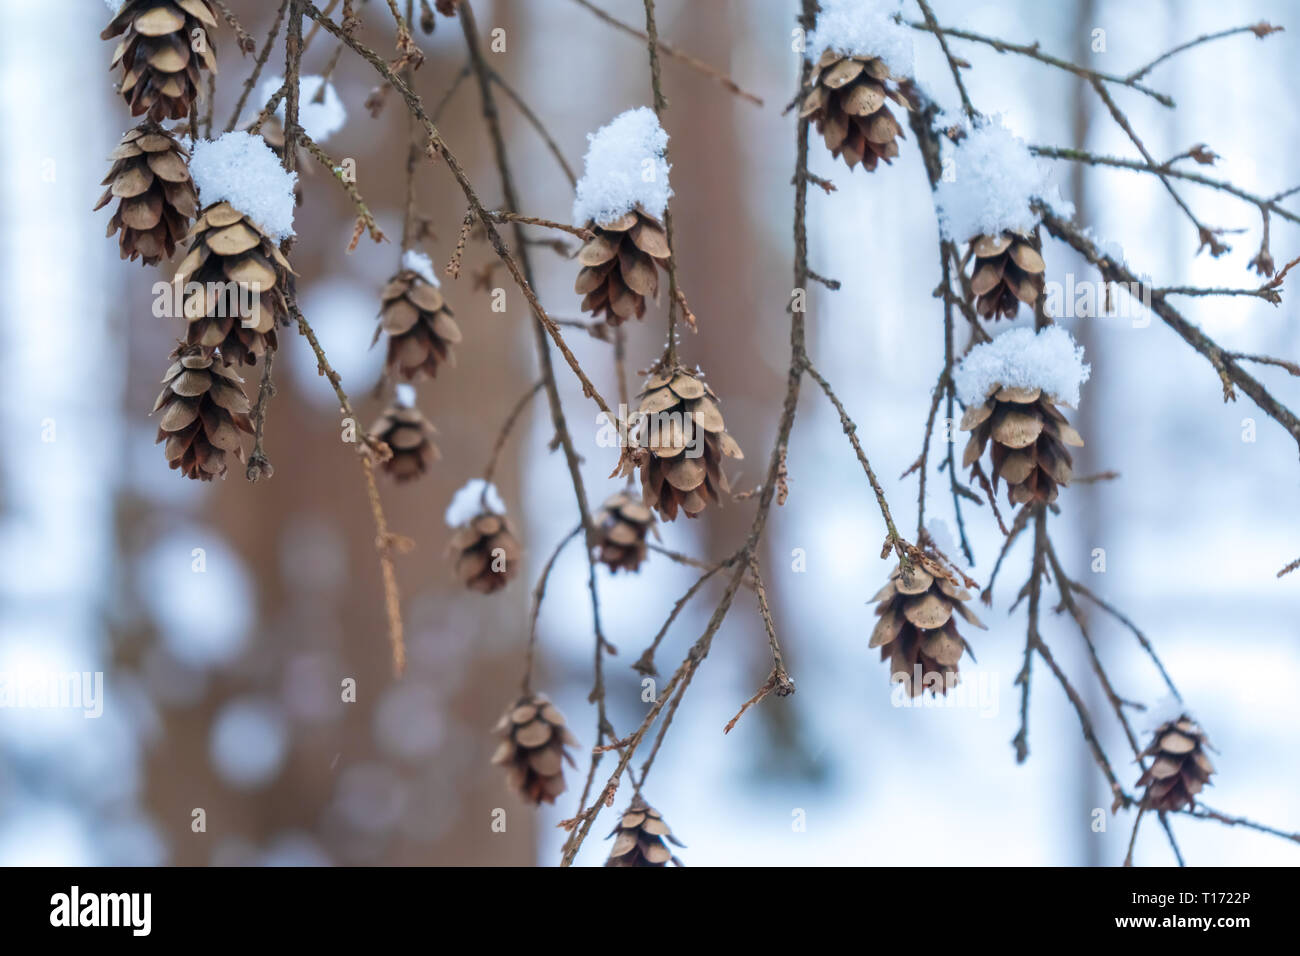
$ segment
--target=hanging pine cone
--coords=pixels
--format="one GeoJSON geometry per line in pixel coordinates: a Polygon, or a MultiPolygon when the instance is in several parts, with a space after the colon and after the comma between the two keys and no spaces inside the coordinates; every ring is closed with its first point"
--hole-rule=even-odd
{"type": "Polygon", "coordinates": [[[565,746],[578,746],[578,742],[566,726],[563,715],[541,693],[523,697],[502,715],[493,732],[503,738],[492,759],[492,764],[507,767],[507,785],[533,804],[552,803],[566,788],[563,772],[564,761],[576,767],[565,746]]]}
{"type": "Polygon", "coordinates": [[[413,270],[403,269],[391,278],[381,294],[380,326],[375,331],[374,342],[385,331],[389,336],[386,362],[389,375],[405,380],[414,380],[424,376],[433,377],[441,364],[456,365],[450,346],[461,341],[462,336],[440,289],[413,270]]]}
{"type": "Polygon", "coordinates": [[[256,223],[224,201],[208,206],[190,230],[191,243],[188,254],[178,267],[174,281],[199,283],[204,289],[187,292],[183,309],[189,323],[188,341],[192,344],[219,348],[224,361],[252,364],[267,350],[276,348],[275,323],[287,321],[287,304],[282,293],[292,269],[274,241],[256,223]]]}
{"type": "Polygon", "coordinates": [[[666,233],[662,224],[639,207],[606,224],[587,223],[587,228],[596,234],[579,251],[578,260],[583,266],[575,282],[574,292],[584,295],[580,309],[595,316],[603,314],[610,325],[618,325],[633,315],[640,319],[645,313],[645,297],[658,295],[658,268],[667,268],[670,252],[666,233]]]}
{"type": "Polygon", "coordinates": [[[976,261],[970,287],[977,297],[976,309],[984,319],[1015,318],[1022,302],[1033,307],[1043,293],[1045,265],[1041,255],[1041,239],[1035,234],[1027,236],[1005,230],[999,237],[981,236],[971,242],[969,251],[976,261]]]}
{"type": "Polygon", "coordinates": [[[672,833],[659,812],[647,804],[638,793],[624,812],[620,821],[608,837],[617,835],[605,867],[665,867],[670,860],[679,868],[682,864],[665,843],[666,839],[679,848],[685,846],[672,833]]]}
{"type": "Polygon", "coordinates": [[[481,593],[491,593],[505,587],[518,571],[522,548],[506,516],[485,510],[457,529],[450,541],[448,553],[452,559],[457,577],[468,589],[481,593]]]}
{"type": "Polygon", "coordinates": [[[930,569],[913,564],[909,580],[902,577],[901,566],[894,569],[888,582],[871,600],[879,603],[875,613],[880,617],[868,646],[880,648],[882,660],[889,659],[891,680],[901,682],[914,698],[929,689],[946,695],[949,688],[959,683],[958,664],[964,650],[970,647],[957,629],[954,610],[969,623],[982,629],[987,629],[966,605],[972,594],[944,576],[937,561],[925,561],[930,569]]]}
{"type": "Polygon", "coordinates": [[[731,490],[721,466],[723,456],[741,459],[743,454],[738,444],[726,431],[715,393],[701,381],[699,372],[677,366],[670,370],[655,372],[646,381],[640,396],[638,419],[630,441],[641,464],[641,476],[645,503],[658,510],[664,520],[675,520],[679,507],[693,519],[712,501],[718,501],[731,490]]]}
{"type": "Polygon", "coordinates": [[[134,260],[140,256],[144,265],[153,265],[173,255],[178,242],[184,239],[197,207],[197,195],[187,164],[188,152],[169,131],[147,121],[127,132],[110,157],[114,162],[102,184],[109,187],[94,208],[98,210],[117,197],[120,201],[110,220],[107,235],[120,231],[120,251],[122,259],[134,260]]]}
{"type": "Polygon", "coordinates": [[[1083,447],[1083,439],[1056,407],[1055,400],[1037,388],[1011,388],[995,386],[984,403],[968,406],[960,424],[960,430],[973,432],[963,457],[963,467],[975,467],[989,438],[993,439],[992,460],[994,492],[999,478],[1006,480],[1008,498],[1011,503],[1020,504],[1032,501],[1051,503],[1057,499],[1059,485],[1068,485],[1072,475],[1072,457],[1065,446],[1083,447]]]}
{"type": "Polygon", "coordinates": [[[190,114],[200,86],[200,65],[215,75],[217,66],[212,34],[218,24],[209,0],[126,0],[100,37],[105,40],[124,34],[115,51],[110,70],[122,65],[123,75],[120,90],[133,115],[147,114],[149,120],[180,119],[190,114]],[[198,30],[202,42],[194,42],[198,30]]]}
{"type": "Polygon", "coordinates": [[[901,124],[895,119],[886,102],[890,98],[905,109],[910,108],[906,99],[892,83],[889,69],[881,59],[861,56],[842,56],[827,48],[820,58],[812,87],[803,99],[800,117],[811,117],[832,155],[838,158],[842,154],[850,170],[859,162],[869,171],[874,171],[881,159],[888,163],[900,154],[897,139],[905,139],[901,124]]]}
{"type": "Polygon", "coordinates": [[[249,416],[250,406],[242,388],[243,379],[225,366],[214,351],[184,344],[172,352],[173,363],[164,376],[164,387],[156,401],[151,414],[161,412],[156,443],[166,441],[165,454],[171,468],[180,470],[186,477],[206,481],[226,474],[226,454],[230,453],[241,462],[245,461],[241,433],[253,434],[249,416]]]}
{"type": "Polygon", "coordinates": [[[647,531],[653,528],[653,513],[638,497],[626,491],[618,491],[605,501],[594,518],[600,535],[597,551],[598,558],[613,572],[624,570],[636,572],[647,554],[647,531]]]}
{"type": "Polygon", "coordinates": [[[392,451],[392,456],[382,464],[382,469],[400,483],[414,479],[425,473],[431,462],[439,459],[442,455],[432,439],[437,430],[416,407],[391,404],[369,430],[373,436],[388,444],[392,451]]]}
{"type": "Polygon", "coordinates": [[[1194,804],[1196,795],[1202,790],[1215,770],[1205,751],[1211,747],[1204,733],[1190,717],[1183,715],[1175,720],[1165,722],[1155,732],[1152,742],[1141,756],[1154,758],[1154,762],[1139,779],[1137,786],[1147,788],[1142,798],[1143,806],[1160,811],[1177,811],[1194,804]]]}

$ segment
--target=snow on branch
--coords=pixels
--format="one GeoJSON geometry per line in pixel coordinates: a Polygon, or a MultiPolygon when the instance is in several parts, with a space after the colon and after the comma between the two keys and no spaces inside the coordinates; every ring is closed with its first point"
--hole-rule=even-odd
{"type": "MultiPolygon", "coordinates": [[[[324,142],[344,126],[347,116],[346,110],[334,86],[320,75],[302,75],[299,84],[299,123],[311,139],[318,143],[324,142]]],[[[267,103],[285,83],[283,76],[273,75],[264,79],[258,86],[254,103],[267,103]]],[[[282,125],[285,119],[285,103],[282,98],[275,115],[282,125]]]]}

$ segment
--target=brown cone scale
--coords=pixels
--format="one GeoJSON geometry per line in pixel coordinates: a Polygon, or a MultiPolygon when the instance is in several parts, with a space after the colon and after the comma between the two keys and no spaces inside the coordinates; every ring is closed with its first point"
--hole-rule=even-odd
{"type": "Polygon", "coordinates": [[[383,471],[400,483],[410,481],[424,474],[432,462],[440,458],[441,454],[433,440],[437,430],[417,408],[394,404],[387,407],[370,429],[370,434],[387,444],[392,452],[392,456],[381,464],[383,471]]]}
{"type": "Polygon", "coordinates": [[[173,282],[197,283],[204,288],[186,293],[184,308],[190,344],[219,348],[226,363],[252,364],[265,352],[276,347],[275,323],[287,321],[287,305],[283,292],[292,269],[275,242],[255,222],[224,201],[209,205],[191,227],[189,251],[178,267],[173,282]],[[237,314],[255,303],[257,314],[237,314]]]}
{"type": "Polygon", "coordinates": [[[635,428],[629,440],[640,463],[644,501],[667,521],[675,520],[679,509],[692,519],[731,490],[722,467],[724,457],[744,458],[738,443],[726,432],[715,394],[701,379],[701,373],[678,366],[653,373],[644,384],[635,428]]]}
{"type": "Polygon", "coordinates": [[[154,122],[184,118],[190,114],[199,91],[203,68],[215,75],[217,67],[213,42],[217,19],[209,0],[126,0],[101,35],[101,40],[121,36],[109,69],[123,68],[120,91],[134,116],[144,114],[154,122]]]}
{"type": "Polygon", "coordinates": [[[403,269],[391,278],[381,294],[380,324],[375,333],[375,342],[383,332],[389,335],[386,363],[388,375],[403,380],[414,380],[424,377],[434,377],[442,364],[456,365],[451,346],[462,341],[461,332],[453,317],[440,288],[428,282],[415,271],[403,269]]]}
{"type": "Polygon", "coordinates": [[[507,785],[527,801],[537,805],[544,803],[552,804],[566,788],[563,772],[564,762],[576,767],[565,747],[579,744],[567,727],[563,716],[543,694],[524,696],[503,714],[493,731],[502,739],[492,759],[492,764],[507,767],[507,785]]]}
{"type": "Polygon", "coordinates": [[[887,163],[899,155],[898,139],[905,139],[902,127],[887,105],[889,99],[908,110],[909,104],[893,83],[889,68],[878,58],[840,55],[829,49],[821,55],[811,88],[803,98],[800,115],[813,120],[827,147],[836,158],[842,157],[850,169],[860,163],[869,171],[874,171],[881,160],[887,163]]]}
{"type": "Polygon", "coordinates": [[[188,345],[179,347],[172,354],[173,362],[163,379],[164,388],[157,398],[152,413],[158,416],[159,429],[155,443],[165,441],[165,453],[170,467],[193,479],[207,481],[224,476],[227,469],[226,457],[229,453],[242,463],[245,459],[242,433],[254,433],[249,417],[250,405],[242,387],[243,379],[227,368],[211,350],[188,345]]]}
{"type": "Polygon", "coordinates": [[[647,553],[647,532],[654,527],[654,515],[637,495],[621,490],[609,497],[594,516],[599,535],[599,542],[596,549],[597,558],[613,572],[623,570],[634,572],[638,570],[647,553]]]}
{"type": "Polygon", "coordinates": [[[670,255],[666,231],[660,221],[639,207],[606,224],[587,223],[594,236],[581,247],[577,257],[582,266],[575,282],[574,291],[584,296],[580,309],[598,317],[603,314],[609,325],[617,325],[631,317],[641,318],[645,312],[645,298],[658,295],[658,269],[667,267],[670,255]]]}
{"type": "Polygon", "coordinates": [[[108,187],[94,208],[99,210],[116,198],[119,202],[109,222],[107,236],[119,232],[120,258],[134,260],[139,257],[144,265],[153,265],[174,254],[177,244],[184,239],[197,210],[197,195],[188,167],[188,152],[171,133],[147,121],[126,133],[111,156],[113,164],[102,184],[108,187]]]}
{"type": "Polygon", "coordinates": [[[1060,486],[1068,485],[1072,475],[1072,458],[1066,446],[1082,447],[1085,442],[1057,408],[1054,400],[1039,389],[995,387],[985,402],[968,407],[960,423],[960,430],[973,432],[963,457],[963,467],[975,467],[991,437],[994,492],[999,479],[1006,480],[1008,499],[1012,504],[1055,502],[1060,486]]]}
{"type": "Polygon", "coordinates": [[[605,866],[610,867],[665,867],[670,860],[676,866],[682,866],[681,862],[666,845],[665,840],[678,847],[685,846],[672,833],[659,811],[648,805],[638,793],[623,814],[617,826],[608,836],[616,838],[605,866]]]}
{"type": "Polygon", "coordinates": [[[996,237],[982,236],[971,242],[970,251],[975,263],[970,286],[976,297],[976,311],[985,319],[1016,318],[1022,303],[1034,307],[1044,290],[1045,263],[1041,255],[1041,241],[1036,235],[1026,236],[1008,231],[996,237]]]}
{"type": "Polygon", "coordinates": [[[1160,725],[1142,756],[1153,758],[1153,762],[1140,778],[1137,785],[1146,789],[1142,799],[1143,806],[1160,811],[1177,811],[1195,804],[1195,799],[1216,770],[1205,751],[1211,748],[1201,728],[1188,716],[1184,715],[1160,725]]]}
{"type": "Polygon", "coordinates": [[[502,515],[485,510],[455,530],[448,547],[448,555],[452,560],[457,578],[469,589],[481,593],[491,593],[504,588],[517,573],[522,555],[522,548],[508,519],[502,515]]]}
{"type": "MultiPolygon", "coordinates": [[[[944,694],[959,682],[958,662],[969,646],[958,630],[954,612],[976,628],[987,629],[967,606],[971,594],[939,573],[933,573],[914,562],[908,579],[902,575],[901,566],[894,569],[888,582],[871,600],[879,603],[875,612],[879,617],[868,646],[879,647],[882,660],[890,660],[890,679],[902,683],[913,698],[928,689],[944,694]]],[[[935,562],[930,566],[937,572],[941,567],[935,562]]]]}

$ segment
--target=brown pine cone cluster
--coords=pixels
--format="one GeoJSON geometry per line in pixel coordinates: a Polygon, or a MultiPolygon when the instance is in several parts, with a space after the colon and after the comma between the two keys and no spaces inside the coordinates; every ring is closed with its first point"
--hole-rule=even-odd
{"type": "Polygon", "coordinates": [[[954,611],[973,626],[987,629],[966,605],[972,594],[948,579],[937,562],[926,562],[932,570],[913,564],[909,577],[904,577],[900,566],[894,569],[888,582],[871,600],[879,603],[875,613],[880,617],[868,646],[880,648],[882,660],[889,659],[891,680],[902,683],[913,698],[928,690],[944,694],[959,683],[958,663],[969,646],[957,629],[954,611]]]}
{"type": "Polygon", "coordinates": [[[637,496],[626,491],[619,491],[609,497],[594,516],[600,536],[596,555],[613,573],[622,570],[636,572],[647,554],[647,531],[654,527],[652,511],[637,496]]]}
{"type": "Polygon", "coordinates": [[[458,579],[469,589],[481,593],[491,593],[504,588],[518,572],[522,548],[506,516],[485,510],[458,528],[451,539],[448,549],[458,579]]]}
{"type": "Polygon", "coordinates": [[[492,759],[492,764],[507,767],[507,785],[528,802],[538,805],[544,802],[551,805],[566,788],[563,772],[564,761],[576,767],[565,746],[578,746],[578,741],[567,727],[563,716],[543,694],[524,696],[502,715],[493,732],[502,738],[492,759]]]}
{"type": "Polygon", "coordinates": [[[275,242],[257,224],[226,202],[219,202],[207,207],[191,228],[189,253],[178,267],[174,282],[197,282],[204,288],[187,294],[184,307],[190,344],[219,349],[225,362],[252,364],[268,350],[276,347],[275,323],[287,320],[287,306],[283,292],[292,269],[275,242]]]}
{"type": "Polygon", "coordinates": [[[595,236],[583,245],[577,256],[582,267],[575,282],[575,292],[584,296],[580,309],[595,316],[603,314],[610,325],[617,325],[633,316],[641,318],[645,311],[645,298],[658,294],[658,268],[666,268],[670,254],[666,232],[660,221],[639,207],[606,224],[586,223],[595,236]]]}
{"type": "Polygon", "coordinates": [[[616,837],[605,867],[665,867],[670,860],[678,867],[683,865],[663,841],[667,840],[677,847],[685,846],[672,833],[659,812],[647,804],[638,793],[623,814],[619,823],[608,837],[616,837]]]}
{"type": "Polygon", "coordinates": [[[907,100],[891,82],[891,72],[881,59],[861,56],[842,56],[827,48],[820,58],[812,87],[803,99],[800,116],[812,118],[833,156],[838,158],[842,155],[850,170],[860,162],[867,171],[874,171],[881,160],[888,162],[899,155],[898,139],[905,139],[902,127],[888,107],[887,100],[892,99],[906,110],[910,108],[907,100]]]}
{"type": "Polygon", "coordinates": [[[1183,715],[1174,720],[1166,722],[1156,730],[1151,743],[1141,756],[1154,758],[1152,764],[1143,774],[1136,785],[1147,788],[1142,798],[1143,806],[1160,811],[1176,811],[1195,804],[1195,797],[1204,788],[1215,769],[1205,751],[1211,747],[1203,731],[1190,717],[1183,715]]]}
{"type": "Polygon", "coordinates": [[[715,393],[701,380],[700,373],[679,366],[650,374],[641,393],[636,425],[630,441],[639,460],[645,503],[656,509],[664,520],[675,520],[679,509],[693,519],[712,501],[721,503],[721,496],[731,491],[722,467],[722,457],[744,458],[740,447],[726,431],[715,393]]]}
{"type": "Polygon", "coordinates": [[[970,251],[975,263],[971,286],[976,298],[976,310],[984,319],[1015,318],[1022,302],[1033,308],[1043,292],[1045,265],[1041,255],[1041,241],[1036,234],[1028,236],[1006,231],[999,236],[981,236],[971,242],[970,251]]]}
{"type": "Polygon", "coordinates": [[[976,467],[987,443],[992,438],[993,489],[996,493],[998,479],[1006,480],[1008,499],[1012,504],[1054,502],[1058,495],[1058,486],[1068,485],[1072,475],[1072,458],[1066,446],[1082,447],[1085,442],[1057,408],[1055,400],[1037,388],[1011,388],[994,386],[984,403],[968,406],[959,429],[973,432],[963,455],[963,467],[976,467]]]}
{"type": "Polygon", "coordinates": [[[414,479],[424,474],[432,462],[440,458],[441,454],[433,439],[437,430],[417,408],[394,403],[387,407],[369,430],[371,435],[388,444],[392,452],[391,457],[382,463],[382,469],[399,483],[414,479]]]}
{"type": "Polygon", "coordinates": [[[171,353],[173,361],[163,379],[164,388],[157,398],[152,413],[160,413],[156,443],[165,441],[165,454],[171,468],[178,469],[188,478],[206,481],[225,476],[227,452],[241,462],[245,461],[241,433],[253,434],[249,417],[250,405],[242,387],[243,379],[227,367],[212,350],[184,344],[171,353]]]}
{"type": "Polygon", "coordinates": [[[388,374],[402,380],[415,380],[423,376],[434,377],[442,363],[454,366],[455,360],[450,347],[461,341],[462,335],[440,289],[411,269],[403,269],[391,278],[381,294],[380,324],[375,333],[374,340],[384,331],[389,335],[386,363],[388,374]]]}
{"type": "Polygon", "coordinates": [[[218,25],[210,0],[126,0],[100,36],[105,40],[122,35],[109,68],[121,65],[123,72],[120,90],[133,115],[146,114],[149,120],[180,119],[189,115],[200,88],[201,66],[215,75],[217,66],[212,34],[218,25]],[[195,43],[196,30],[201,41],[195,43]]]}
{"type": "Polygon", "coordinates": [[[110,157],[114,162],[102,185],[109,186],[94,208],[98,210],[116,198],[119,202],[110,220],[107,235],[120,231],[121,259],[135,260],[138,256],[144,265],[152,265],[172,256],[178,243],[184,239],[197,209],[197,194],[188,167],[188,152],[171,133],[147,121],[126,133],[110,157]]]}

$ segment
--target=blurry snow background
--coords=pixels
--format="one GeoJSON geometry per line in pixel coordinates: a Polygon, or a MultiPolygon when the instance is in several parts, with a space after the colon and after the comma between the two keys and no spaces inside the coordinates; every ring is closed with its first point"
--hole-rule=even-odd
{"type": "MultiPolygon", "coordinates": [[[[360,477],[339,438],[335,399],[298,335],[285,334],[267,437],[276,478],[251,487],[238,475],[202,488],[167,471],[146,415],[175,327],[151,315],[149,284],[171,273],[121,262],[94,206],[110,152],[131,121],[110,88],[102,8],[79,0],[12,0],[0,8],[1,230],[0,415],[7,441],[0,477],[0,672],[107,671],[104,714],[0,709],[0,863],[553,863],[586,769],[570,774],[571,793],[536,816],[502,791],[488,730],[515,693],[532,582],[575,518],[571,491],[541,401],[509,444],[498,478],[504,503],[522,523],[530,565],[498,600],[457,592],[443,562],[443,514],[455,490],[479,473],[501,419],[536,373],[519,297],[503,317],[465,277],[443,286],[467,335],[458,366],[418,389],[446,455],[427,484],[384,492],[391,524],[420,543],[400,564],[412,665],[401,683],[388,674],[379,585],[360,477]],[[340,681],[357,677],[357,704],[340,703],[340,681]],[[509,813],[507,833],[491,832],[496,807],[509,813]],[[190,829],[195,807],[207,810],[207,832],[190,829]]],[[[889,572],[876,505],[829,406],[806,385],[790,453],[791,499],[773,514],[764,565],[797,694],[765,701],[724,738],[721,728],[769,671],[753,601],[743,592],[683,704],[645,791],[687,845],[689,864],[1118,864],[1132,816],[1093,818],[1110,801],[1061,690],[1036,662],[1027,764],[1013,762],[1024,617],[1005,610],[1026,575],[1027,541],[1009,556],[963,679],[991,695],[988,708],[893,708],[883,664],[867,649],[872,595],[889,572]]],[[[1294,735],[1300,704],[1275,688],[1300,665],[1294,623],[1300,577],[1273,578],[1300,550],[1296,447],[1245,398],[1224,406],[1214,371],[1158,321],[1066,320],[1093,370],[1073,420],[1090,442],[1079,471],[1119,470],[1122,481],[1067,489],[1052,528],[1065,567],[1143,626],[1219,752],[1210,806],[1295,830],[1300,774],[1294,735]],[[1091,573],[1094,548],[1106,549],[1106,573],[1091,573]]],[[[671,60],[664,60],[676,230],[685,288],[702,326],[683,346],[705,369],[747,458],[736,486],[756,484],[773,435],[787,355],[793,133],[787,103],[800,58],[789,46],[796,4],[779,0],[700,4],[662,0],[660,34],[764,96],[761,111],[671,60]]],[[[869,175],[834,162],[814,138],[811,163],[839,192],[810,191],[811,267],[845,286],[811,295],[809,349],[853,415],[902,529],[914,531],[916,482],[893,480],[914,460],[943,347],[934,212],[910,131],[899,160],[869,175]]],[[[1179,102],[1174,112],[1128,90],[1114,93],[1158,158],[1203,141],[1224,157],[1211,173],[1266,195],[1300,182],[1295,112],[1281,109],[1300,38],[1289,2],[934,2],[940,22],[1027,43],[1122,74],[1197,34],[1267,19],[1290,28],[1264,41],[1242,35],[1182,54],[1146,78],[1179,102]]],[[[510,43],[498,61],[579,171],[588,132],[650,99],[644,47],[567,1],[475,3],[481,31],[502,25],[510,43]]],[[[1197,255],[1194,231],[1151,177],[1055,164],[1052,177],[1085,222],[1161,284],[1252,285],[1259,216],[1229,196],[1178,186],[1204,222],[1247,229],[1219,261],[1197,255]]],[[[327,173],[308,165],[294,258],[303,305],[363,415],[373,416],[382,346],[367,352],[381,286],[400,264],[396,243],[344,253],[352,215],[327,173]]],[[[1026,141],[1135,154],[1103,110],[1077,134],[1077,79],[1026,59],[953,40],[974,103],[1026,141]]],[[[622,654],[607,662],[612,721],[626,734],[646,710],[633,662],[695,573],[653,557],[639,577],[600,578],[606,630],[622,654]]],[[[358,158],[359,185],[390,236],[400,236],[405,123],[393,106],[373,121],[362,105],[374,83],[367,67],[346,56],[332,79],[349,117],[329,153],[358,158]]],[[[557,563],[540,623],[544,686],[589,745],[590,628],[583,557],[571,547],[557,563]]],[[[1232,350],[1298,355],[1291,291],[1279,309],[1254,299],[1179,300],[1187,315],[1232,350]]],[[[536,135],[508,105],[502,108],[526,213],[563,220],[574,195],[536,135]]],[[[1297,864],[1297,848],[1274,838],[1175,817],[1175,829],[1189,863],[1297,864]]],[[[1088,701],[1117,770],[1130,787],[1136,774],[1070,625],[1049,620],[1044,634],[1088,701]]],[[[1165,695],[1157,674],[1128,634],[1096,613],[1090,624],[1121,695],[1155,704],[1165,695]]],[[[501,198],[469,82],[441,124],[488,202],[501,198]]],[[[713,557],[729,553],[748,524],[752,503],[665,528],[665,545],[713,557]]],[[[593,506],[615,488],[590,409],[563,368],[559,371],[593,506]]],[[[463,204],[441,166],[424,171],[421,190],[437,236],[426,247],[439,270],[454,246],[463,204]]],[[[441,19],[418,80],[426,100],[439,96],[464,61],[458,25],[441,19]]],[[[541,296],[558,317],[576,316],[572,263],[534,247],[541,296]]],[[[717,589],[701,594],[673,628],[658,657],[664,680],[702,629],[717,589]]],[[[915,35],[916,75],[949,112],[959,105],[936,42],[915,35]]],[[[978,580],[986,581],[1000,539],[986,509],[966,509],[978,580]]],[[[248,68],[222,27],[218,131],[248,68]]],[[[662,346],[662,305],[629,332],[632,367],[644,367],[662,346]]],[[[606,345],[570,337],[605,395],[615,394],[606,345]]],[[[1093,279],[1064,247],[1046,241],[1047,280],[1093,279]]],[[[1272,246],[1279,264],[1300,253],[1300,229],[1274,219],[1272,246]]],[[[945,476],[931,474],[928,517],[954,527],[945,476]]],[[[1173,861],[1157,825],[1140,834],[1138,863],[1173,861]]],[[[601,863],[613,817],[603,814],[578,862],[601,863]]],[[[1300,391],[1280,370],[1251,369],[1295,409],[1300,391]]],[[[385,9],[363,6],[371,43],[392,47],[385,9]]],[[[264,35],[272,11],[235,2],[249,32],[264,35]]],[[[605,0],[611,14],[639,24],[636,0],[605,0]]],[[[333,49],[318,39],[303,68],[322,72],[333,49]]],[[[491,261],[472,244],[466,272],[491,261]]]]}

